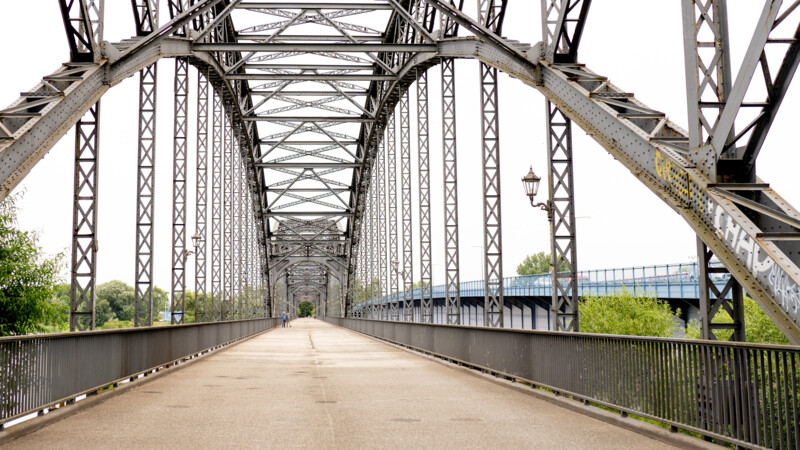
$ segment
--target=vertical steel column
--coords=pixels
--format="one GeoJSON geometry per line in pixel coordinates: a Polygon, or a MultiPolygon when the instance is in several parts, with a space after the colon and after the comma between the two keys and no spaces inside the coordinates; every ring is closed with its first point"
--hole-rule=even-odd
{"type": "Polygon", "coordinates": [[[153,325],[153,262],[155,174],[155,154],[157,86],[157,63],[140,70],[139,103],[137,189],[136,216],[136,249],[134,295],[134,327],[153,325]]]}
{"type": "Polygon", "coordinates": [[[712,178],[716,178],[716,154],[709,142],[713,136],[725,105],[732,85],[727,23],[727,9],[726,0],[682,0],[685,68],[690,140],[690,159],[697,164],[698,168],[712,178]]]}
{"type": "MultiPolygon", "coordinates": [[[[243,182],[245,186],[244,193],[244,228],[244,243],[243,247],[244,263],[244,269],[245,279],[243,285],[245,300],[247,305],[246,312],[246,318],[250,319],[255,317],[254,312],[251,292],[252,276],[252,266],[251,231],[251,222],[250,205],[252,205],[250,195],[250,191],[247,187],[248,183],[246,177],[243,182]]],[[[247,172],[246,167],[244,172],[247,172]]]]}
{"type": "Polygon", "coordinates": [[[243,319],[243,307],[241,295],[241,280],[242,276],[241,267],[241,198],[242,194],[241,183],[242,177],[241,156],[239,152],[237,139],[233,135],[232,142],[232,152],[233,175],[232,184],[233,188],[232,195],[233,204],[232,216],[233,220],[232,235],[231,275],[232,281],[232,299],[234,303],[235,314],[234,319],[243,319]]]}
{"type": "Polygon", "coordinates": [[[206,288],[206,275],[207,197],[208,111],[208,84],[206,78],[198,71],[197,86],[197,133],[196,148],[197,152],[196,161],[196,227],[195,234],[200,236],[195,257],[195,322],[206,322],[207,301],[206,288]]]}
{"type": "Polygon", "coordinates": [[[211,301],[212,321],[222,320],[222,279],[221,275],[222,269],[222,225],[223,171],[223,113],[219,95],[213,95],[213,123],[212,146],[212,199],[211,232],[211,301]]]}
{"type": "Polygon", "coordinates": [[[721,330],[731,330],[731,335],[727,340],[744,342],[746,337],[745,332],[743,297],[743,290],[741,285],[722,264],[711,265],[713,253],[698,236],[697,241],[697,251],[699,256],[698,267],[699,294],[701,322],[701,338],[708,340],[717,340],[721,338],[716,333],[721,330]],[[732,323],[713,323],[714,317],[720,309],[725,310],[733,321],[732,323]],[[714,279],[725,279],[725,286],[721,290],[714,284],[714,279]],[[723,276],[715,276],[713,280],[710,274],[717,274],[723,276]],[[730,291],[731,299],[726,298],[730,291]]]}
{"type": "Polygon", "coordinates": [[[430,192],[430,181],[428,104],[428,79],[427,72],[423,72],[417,79],[417,101],[419,172],[419,204],[420,226],[420,243],[421,299],[420,303],[421,323],[433,323],[432,274],[430,192]]]}
{"type": "Polygon", "coordinates": [[[389,286],[387,276],[387,244],[385,205],[386,178],[385,161],[385,144],[382,138],[378,152],[378,169],[376,177],[376,185],[378,225],[378,244],[377,255],[379,263],[379,276],[380,288],[377,295],[380,297],[379,320],[387,320],[388,316],[388,310],[387,306],[384,302],[388,293],[387,287],[389,286]]]}
{"type": "MultiPolygon", "coordinates": [[[[713,180],[717,179],[717,154],[710,142],[714,137],[732,86],[726,0],[682,0],[685,68],[689,125],[689,158],[703,172],[713,180]]],[[[721,295],[709,277],[709,273],[728,273],[724,267],[710,267],[711,252],[698,237],[697,244],[700,287],[699,291],[703,339],[718,339],[713,330],[726,329],[734,330],[729,340],[744,341],[745,337],[743,314],[743,291],[741,285],[731,276],[721,295]],[[734,324],[715,324],[712,319],[721,306],[729,312],[734,324]],[[729,290],[732,294],[732,300],[724,298],[729,290]]],[[[728,138],[732,139],[736,132],[731,128],[728,138]]]]}
{"type": "Polygon", "coordinates": [[[98,100],[75,125],[75,159],[72,238],[71,286],[70,295],[70,331],[79,331],[95,329],[96,267],[98,246],[97,241],[98,183],[99,154],[100,105],[98,100]]]}
{"type": "Polygon", "coordinates": [[[501,212],[500,167],[499,128],[497,77],[497,69],[485,63],[480,63],[481,113],[483,188],[484,236],[484,287],[484,307],[485,325],[491,327],[503,327],[503,301],[502,239],[501,212]]]}
{"type": "Polygon", "coordinates": [[[397,230],[398,226],[397,219],[397,197],[396,174],[396,153],[395,142],[396,120],[393,115],[388,119],[387,136],[388,178],[388,191],[389,229],[390,276],[389,297],[390,320],[395,321],[399,320],[398,304],[399,300],[399,282],[398,239],[397,230]]]}
{"type": "Polygon", "coordinates": [[[378,260],[376,240],[377,240],[377,213],[376,209],[377,183],[378,183],[376,166],[378,161],[373,160],[373,167],[370,173],[371,180],[370,185],[370,195],[369,199],[370,217],[369,245],[370,263],[369,271],[370,283],[370,290],[369,294],[371,307],[370,310],[372,320],[377,318],[375,302],[376,296],[376,281],[378,281],[376,277],[376,267],[378,260]]]}
{"type": "Polygon", "coordinates": [[[578,312],[579,299],[577,283],[577,259],[572,154],[571,121],[554,105],[550,101],[546,101],[548,137],[548,164],[550,169],[548,179],[549,184],[548,217],[550,224],[551,254],[551,280],[552,290],[551,311],[552,329],[556,331],[579,331],[578,312]],[[565,263],[569,270],[563,273],[559,270],[565,263]]]}
{"type": "Polygon", "coordinates": [[[187,170],[186,166],[187,148],[188,102],[188,61],[184,58],[175,58],[174,101],[174,149],[173,174],[172,253],[171,324],[180,324],[185,323],[185,269],[188,252],[186,248],[186,184],[187,170]]]}
{"type": "Polygon", "coordinates": [[[226,114],[225,116],[226,120],[224,126],[225,139],[224,146],[224,191],[223,224],[223,320],[229,320],[233,318],[232,313],[232,280],[231,276],[232,266],[232,252],[233,214],[233,150],[231,125],[226,114]]]}
{"type": "Polygon", "coordinates": [[[441,69],[442,73],[442,116],[444,205],[445,265],[446,276],[445,295],[447,323],[457,325],[461,324],[458,233],[457,161],[455,82],[454,59],[442,59],[441,69]]]}
{"type": "Polygon", "coordinates": [[[404,283],[403,300],[404,298],[403,309],[404,321],[410,322],[414,321],[413,310],[413,257],[412,212],[411,198],[410,127],[408,91],[400,98],[401,162],[402,231],[403,261],[403,267],[402,274],[404,283]]]}

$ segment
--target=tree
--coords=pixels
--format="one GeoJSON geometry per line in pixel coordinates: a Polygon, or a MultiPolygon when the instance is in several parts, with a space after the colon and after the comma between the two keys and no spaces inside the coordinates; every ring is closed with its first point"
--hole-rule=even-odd
{"type": "Polygon", "coordinates": [[[315,310],[314,306],[311,302],[305,301],[298,304],[298,317],[301,318],[305,317],[309,317],[313,315],[315,310]]]}
{"type": "MultiPolygon", "coordinates": [[[[517,266],[517,275],[531,275],[549,273],[550,271],[550,265],[551,259],[550,255],[543,252],[539,252],[528,256],[524,259],[522,263],[517,266]]],[[[559,270],[559,272],[569,271],[569,267],[564,260],[562,261],[559,270]]]]}
{"type": "Polygon", "coordinates": [[[679,314],[673,313],[668,304],[654,297],[645,295],[635,295],[624,289],[614,295],[608,296],[590,296],[584,297],[579,306],[580,332],[623,335],[665,337],[673,337],[680,328],[678,320],[679,314]]]}
{"type": "Polygon", "coordinates": [[[0,202],[0,335],[18,335],[46,331],[45,325],[59,321],[62,311],[51,302],[56,295],[56,286],[59,281],[59,274],[64,254],[46,257],[38,243],[38,235],[34,232],[18,230],[16,218],[17,214],[16,203],[18,196],[11,196],[0,202]]]}
{"type": "Polygon", "coordinates": [[[115,317],[120,321],[129,321],[133,319],[134,313],[134,288],[119,280],[114,280],[102,284],[97,287],[97,302],[103,300],[107,301],[115,317]]]}
{"type": "MultiPolygon", "coordinates": [[[[745,296],[744,301],[745,331],[746,342],[759,343],[788,345],[789,341],[786,337],[763,311],[753,299],[745,296]]],[[[690,339],[701,339],[701,325],[698,319],[693,319],[687,326],[686,337],[690,339]]],[[[712,320],[715,323],[732,323],[733,321],[730,316],[724,309],[720,309],[712,320]]],[[[730,337],[733,331],[725,330],[717,333],[719,340],[724,340],[730,337]]]]}

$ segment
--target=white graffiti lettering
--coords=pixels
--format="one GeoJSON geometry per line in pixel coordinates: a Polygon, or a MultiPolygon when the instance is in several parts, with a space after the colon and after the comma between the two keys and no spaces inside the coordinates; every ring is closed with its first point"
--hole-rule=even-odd
{"type": "Polygon", "coordinates": [[[706,212],[713,222],[716,233],[729,249],[734,253],[736,257],[763,286],[768,286],[773,298],[790,317],[797,322],[800,322],[800,286],[792,279],[786,273],[773,259],[764,252],[739,224],[729,218],[721,207],[709,199],[706,212]]]}

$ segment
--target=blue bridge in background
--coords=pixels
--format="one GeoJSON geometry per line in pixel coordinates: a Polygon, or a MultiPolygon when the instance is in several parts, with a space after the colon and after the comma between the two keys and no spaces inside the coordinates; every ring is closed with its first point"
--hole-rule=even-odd
{"type": "MultiPolygon", "coordinates": [[[[578,288],[580,297],[613,295],[623,291],[636,295],[647,295],[667,301],[674,310],[680,309],[682,319],[687,321],[697,313],[699,296],[698,267],[696,263],[681,263],[646,266],[580,271],[578,275],[578,288]]],[[[503,279],[503,293],[505,302],[506,328],[549,329],[550,301],[552,295],[551,274],[547,274],[507,277],[503,279]]],[[[462,305],[462,323],[481,326],[483,319],[484,280],[460,282],[459,288],[462,305]]],[[[381,307],[386,308],[389,303],[398,303],[398,311],[402,311],[404,291],[367,300],[356,305],[354,311],[366,317],[375,316],[381,307]]],[[[432,287],[435,323],[446,323],[444,308],[446,285],[437,285],[432,287]]],[[[711,273],[712,281],[721,292],[731,275],[711,273]]],[[[417,288],[412,291],[415,307],[415,321],[420,317],[419,304],[423,289],[417,288]]]]}

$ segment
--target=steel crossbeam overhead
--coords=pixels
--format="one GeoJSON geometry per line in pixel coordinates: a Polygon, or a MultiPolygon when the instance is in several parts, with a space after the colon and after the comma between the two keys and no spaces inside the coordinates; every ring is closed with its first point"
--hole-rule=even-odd
{"type": "Polygon", "coordinates": [[[70,304],[70,331],[78,331],[91,330],[95,328],[96,275],[97,259],[98,180],[99,154],[100,105],[98,101],[75,126],[75,161],[72,239],[72,250],[70,304]]]}
{"type": "Polygon", "coordinates": [[[157,84],[157,64],[154,63],[139,72],[139,116],[136,219],[136,252],[134,286],[134,326],[151,326],[153,321],[153,308],[154,220],[155,192],[155,154],[157,84]]]}
{"type": "Polygon", "coordinates": [[[428,82],[427,72],[423,72],[417,78],[417,106],[419,177],[419,203],[420,225],[420,253],[421,289],[421,323],[433,323],[432,273],[431,222],[430,187],[430,173],[428,129],[428,82]]]}
{"type": "Polygon", "coordinates": [[[457,325],[461,324],[461,311],[459,269],[458,224],[457,162],[456,115],[455,80],[454,59],[443,59],[441,64],[442,104],[443,174],[444,237],[445,249],[446,303],[447,324],[457,325]]]}

